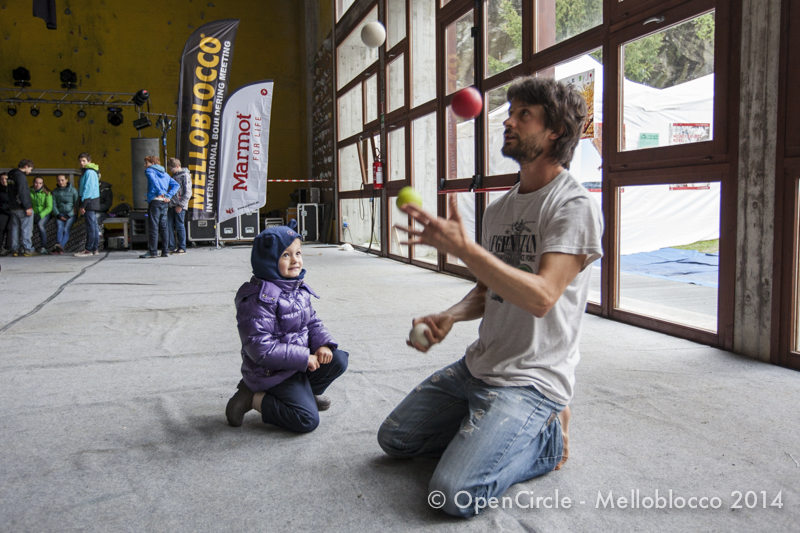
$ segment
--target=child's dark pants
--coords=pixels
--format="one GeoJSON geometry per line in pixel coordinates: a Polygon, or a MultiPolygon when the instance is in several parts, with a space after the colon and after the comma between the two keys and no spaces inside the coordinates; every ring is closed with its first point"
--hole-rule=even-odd
{"type": "Polygon", "coordinates": [[[261,406],[263,421],[299,433],[307,433],[316,429],[319,424],[319,415],[314,396],[321,395],[334,380],[344,373],[348,365],[349,353],[338,349],[333,351],[333,357],[330,363],[320,365],[318,369],[314,371],[298,372],[279,384],[265,391],[261,406]]]}

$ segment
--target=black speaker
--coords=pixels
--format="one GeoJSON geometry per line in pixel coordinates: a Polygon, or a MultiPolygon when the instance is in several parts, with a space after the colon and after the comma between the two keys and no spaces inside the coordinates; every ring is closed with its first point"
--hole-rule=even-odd
{"type": "Polygon", "coordinates": [[[216,241],[215,220],[190,220],[188,223],[188,239],[190,242],[199,241],[216,241]]]}
{"type": "Polygon", "coordinates": [[[252,240],[260,233],[259,220],[259,213],[257,210],[256,212],[244,214],[239,217],[239,236],[241,240],[252,240]]]}
{"type": "Polygon", "coordinates": [[[219,239],[222,241],[234,241],[239,239],[238,230],[238,217],[235,217],[219,224],[219,239]]]}

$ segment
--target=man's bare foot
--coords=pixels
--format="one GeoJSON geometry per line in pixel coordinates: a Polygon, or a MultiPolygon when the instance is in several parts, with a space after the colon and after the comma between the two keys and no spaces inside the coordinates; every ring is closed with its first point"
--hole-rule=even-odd
{"type": "Polygon", "coordinates": [[[568,427],[571,414],[570,407],[566,406],[558,416],[561,425],[563,444],[562,460],[557,464],[554,470],[560,470],[567,461],[569,456],[568,441],[569,441],[568,432],[568,427]]]}

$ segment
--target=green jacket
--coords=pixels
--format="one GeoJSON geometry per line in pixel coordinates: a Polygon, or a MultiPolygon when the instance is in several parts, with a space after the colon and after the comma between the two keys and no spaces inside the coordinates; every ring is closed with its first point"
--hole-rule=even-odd
{"type": "Polygon", "coordinates": [[[53,199],[52,194],[48,194],[43,188],[38,191],[31,189],[31,193],[32,207],[34,214],[39,215],[40,218],[43,218],[51,213],[53,209],[53,199]]]}
{"type": "Polygon", "coordinates": [[[70,183],[65,187],[58,187],[52,191],[53,205],[53,216],[63,215],[69,217],[75,214],[75,208],[78,203],[78,191],[70,183]]]}

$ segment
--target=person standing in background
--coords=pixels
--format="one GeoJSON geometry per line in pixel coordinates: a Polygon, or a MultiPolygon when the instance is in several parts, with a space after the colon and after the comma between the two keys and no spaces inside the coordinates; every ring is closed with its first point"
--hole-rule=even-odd
{"type": "Polygon", "coordinates": [[[180,189],[172,198],[169,203],[168,222],[169,248],[170,252],[181,254],[186,253],[186,242],[185,213],[192,194],[192,189],[191,176],[189,170],[181,167],[181,162],[176,158],[169,158],[167,164],[168,172],[179,185],[180,189]]]}
{"type": "Polygon", "coordinates": [[[44,255],[48,254],[47,245],[47,234],[46,225],[50,218],[53,207],[53,200],[51,192],[45,185],[42,177],[38,176],[34,178],[33,189],[31,196],[34,215],[34,221],[39,231],[41,243],[39,253],[44,255]]]}
{"type": "Polygon", "coordinates": [[[0,256],[5,256],[9,254],[11,249],[10,242],[6,244],[7,238],[10,234],[10,228],[9,224],[11,214],[9,209],[8,200],[7,184],[8,180],[8,174],[5,172],[0,173],[0,256]]]}
{"type": "Polygon", "coordinates": [[[99,230],[97,222],[97,212],[100,208],[99,173],[99,166],[91,162],[91,157],[89,153],[85,152],[80,154],[78,159],[83,171],[80,179],[79,190],[80,204],[79,213],[84,216],[86,229],[86,245],[85,250],[74,254],[75,257],[87,257],[99,254],[99,230]]]}
{"type": "Polygon", "coordinates": [[[17,169],[12,169],[7,176],[9,185],[7,191],[9,202],[11,233],[11,241],[12,255],[16,257],[20,256],[29,257],[39,254],[33,251],[31,242],[33,215],[32,202],[27,177],[34,168],[33,162],[28,159],[22,159],[19,164],[17,169]]]}
{"type": "Polygon", "coordinates": [[[162,252],[161,257],[168,257],[169,238],[167,233],[167,212],[170,199],[179,191],[180,185],[165,172],[164,167],[160,165],[160,159],[156,156],[148,156],[144,157],[145,165],[145,171],[148,181],[148,191],[147,195],[148,209],[149,248],[148,253],[140,255],[140,258],[158,258],[158,244],[159,232],[162,237],[162,252]]]}
{"type": "Polygon", "coordinates": [[[61,255],[67,246],[70,234],[70,230],[77,217],[76,213],[79,197],[78,192],[69,182],[64,174],[57,176],[57,181],[58,187],[52,192],[53,202],[53,216],[56,218],[57,230],[56,244],[53,253],[57,255],[61,255]]]}

